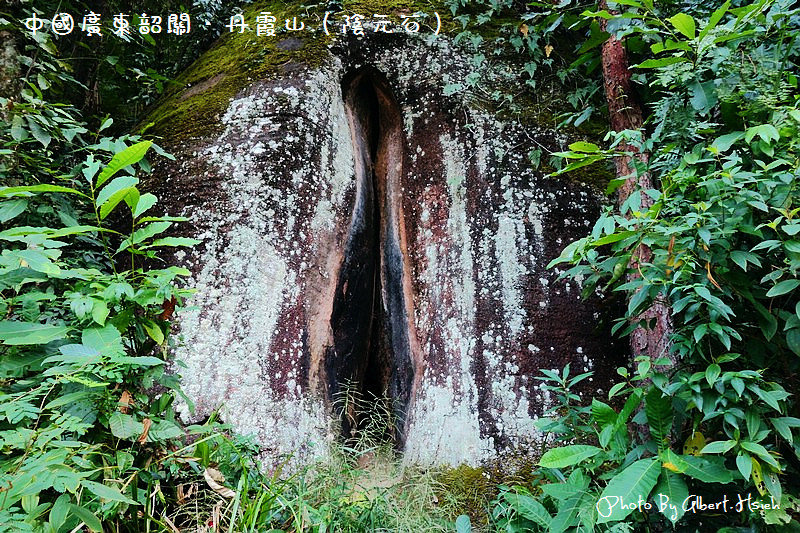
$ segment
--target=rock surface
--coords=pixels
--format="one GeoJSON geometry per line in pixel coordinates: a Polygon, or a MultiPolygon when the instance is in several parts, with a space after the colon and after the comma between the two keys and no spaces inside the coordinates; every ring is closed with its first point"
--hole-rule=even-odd
{"type": "MultiPolygon", "coordinates": [[[[221,406],[224,419],[242,433],[254,433],[269,464],[291,453],[295,462],[326,455],[329,442],[356,429],[337,407],[349,388],[388,395],[395,401],[396,441],[408,462],[427,464],[477,464],[507,453],[540,453],[542,442],[534,422],[553,401],[535,378],[540,369],[597,371],[583,393],[592,394],[605,385],[624,354],[601,324],[599,306],[581,301],[579,285],[556,280],[557,272],[544,268],[570,241],[587,233],[603,198],[589,186],[542,177],[531,169],[527,155],[534,143],[553,144],[553,132],[515,121],[502,121],[462,91],[445,96],[445,88],[473,72],[472,56],[448,40],[392,34],[332,41],[318,61],[288,61],[269,78],[250,80],[226,105],[216,127],[187,138],[175,137],[165,144],[178,157],[150,183],[171,213],[189,216],[200,246],[174,259],[192,271],[195,310],[182,313],[176,357],[188,365],[181,370],[185,390],[197,406],[193,414],[183,407],[186,419],[200,419],[221,406]]],[[[201,101],[228,73],[219,71],[175,96],[181,102],[201,101]]],[[[301,53],[306,43],[291,43],[301,53]]]]}

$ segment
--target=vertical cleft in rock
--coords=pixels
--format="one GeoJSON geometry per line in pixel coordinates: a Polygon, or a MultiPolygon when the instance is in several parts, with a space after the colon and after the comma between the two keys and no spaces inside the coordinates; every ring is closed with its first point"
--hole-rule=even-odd
{"type": "Polygon", "coordinates": [[[399,108],[384,79],[373,69],[360,69],[343,80],[343,92],[355,157],[356,196],[341,268],[337,282],[330,323],[334,344],[327,349],[324,364],[329,397],[341,412],[344,437],[353,437],[360,429],[359,411],[350,400],[360,397],[367,406],[377,398],[390,398],[395,424],[384,436],[402,445],[404,429],[404,414],[409,402],[415,372],[410,341],[411,307],[404,288],[407,269],[405,264],[401,188],[403,165],[403,132],[399,108]]]}

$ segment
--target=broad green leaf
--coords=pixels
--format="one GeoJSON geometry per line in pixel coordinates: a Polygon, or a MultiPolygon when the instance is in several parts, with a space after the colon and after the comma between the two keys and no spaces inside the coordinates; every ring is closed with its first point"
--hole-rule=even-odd
{"type": "Polygon", "coordinates": [[[745,133],[745,142],[750,143],[757,136],[761,138],[764,142],[777,141],[781,137],[778,131],[772,124],[761,124],[763,125],[754,126],[747,129],[745,133]]]}
{"type": "Polygon", "coordinates": [[[138,503],[122,494],[118,489],[99,483],[87,480],[81,481],[81,485],[100,498],[111,501],[117,501],[133,505],[138,505],[138,503]]]}
{"type": "Polygon", "coordinates": [[[159,345],[163,343],[165,337],[163,332],[160,326],[154,322],[149,320],[141,322],[148,335],[151,339],[155,341],[159,345]]]}
{"type": "Polygon", "coordinates": [[[681,475],[662,469],[659,481],[653,492],[654,496],[653,499],[659,511],[674,524],[684,515],[685,511],[683,505],[684,501],[689,497],[689,492],[686,484],[681,475]]]}
{"type": "Polygon", "coordinates": [[[99,209],[99,215],[101,219],[105,219],[116,206],[130,194],[137,194],[135,187],[139,180],[132,177],[124,176],[115,179],[103,188],[97,198],[96,205],[99,209]]]}
{"type": "Polygon", "coordinates": [[[52,507],[48,516],[49,518],[49,524],[57,531],[64,523],[66,519],[70,504],[70,498],[69,494],[61,494],[56,500],[52,507]]]}
{"type": "Polygon", "coordinates": [[[147,151],[152,145],[152,141],[143,141],[133,145],[114,155],[112,159],[109,163],[101,172],[97,177],[96,188],[100,187],[109,179],[122,169],[138,162],[144,157],[147,151]]]}
{"type": "Polygon", "coordinates": [[[138,201],[133,212],[133,217],[136,218],[140,217],[141,215],[157,203],[157,197],[150,193],[145,193],[140,196],[138,201]]]}
{"type": "Polygon", "coordinates": [[[143,424],[139,422],[130,415],[115,411],[109,418],[109,427],[112,434],[116,437],[122,439],[131,439],[140,435],[141,435],[144,429],[143,424]]]}
{"type": "Polygon", "coordinates": [[[147,239],[165,231],[170,227],[172,223],[168,221],[160,221],[151,223],[135,231],[132,236],[132,243],[137,244],[142,242],[147,239]]]}
{"type": "Polygon", "coordinates": [[[12,138],[16,141],[22,141],[28,137],[28,130],[24,127],[25,121],[21,115],[14,115],[12,121],[12,125],[10,131],[12,138]]]}
{"type": "Polygon", "coordinates": [[[540,465],[546,468],[562,468],[574,465],[594,456],[603,450],[594,446],[584,445],[570,445],[572,446],[561,447],[552,449],[543,454],[539,462],[540,465]]]}
{"type": "Polygon", "coordinates": [[[678,13],[667,20],[682,34],[689,39],[694,39],[696,34],[696,25],[694,19],[689,15],[685,13],[678,13]]]}
{"type": "Polygon", "coordinates": [[[183,430],[176,424],[165,420],[161,420],[151,426],[148,435],[148,441],[152,442],[169,440],[177,438],[184,434],[183,430]]]}
{"type": "Polygon", "coordinates": [[[82,196],[86,196],[86,195],[77,190],[67,187],[55,185],[42,184],[40,185],[8,187],[0,187],[0,196],[6,196],[17,195],[21,193],[30,193],[51,192],[72,194],[76,194],[82,196]]]}
{"type": "Polygon", "coordinates": [[[26,267],[53,277],[57,277],[60,272],[60,268],[57,264],[53,263],[50,257],[43,251],[35,249],[28,249],[24,250],[13,250],[7,256],[14,257],[18,260],[21,267],[26,267]]]}
{"type": "Polygon", "coordinates": [[[673,421],[672,401],[670,397],[663,395],[661,390],[653,386],[646,396],[645,402],[645,412],[652,436],[655,438],[660,451],[669,446],[670,437],[673,421]]]}
{"type": "Polygon", "coordinates": [[[103,529],[102,524],[95,514],[84,508],[70,503],[70,510],[75,515],[92,531],[102,533],[103,529]]]}
{"type": "Polygon", "coordinates": [[[92,317],[95,322],[101,326],[105,325],[106,318],[107,318],[110,312],[108,306],[106,302],[102,300],[94,300],[92,311],[92,317]]]}
{"type": "Polygon", "coordinates": [[[749,480],[752,470],[752,462],[750,456],[740,452],[736,459],[737,468],[746,482],[749,480]]]}
{"type": "Polygon", "coordinates": [[[529,496],[521,494],[507,494],[506,498],[514,509],[523,517],[536,523],[543,528],[549,527],[552,517],[540,502],[529,496]]]}
{"type": "Polygon", "coordinates": [[[744,137],[745,133],[743,132],[736,132],[723,135],[714,140],[711,146],[713,148],[719,153],[724,153],[728,151],[731,147],[736,142],[744,137]]]}
{"type": "Polygon", "coordinates": [[[795,354],[800,355],[800,328],[793,328],[786,333],[786,339],[787,345],[795,354]]]}
{"type": "Polygon", "coordinates": [[[603,523],[619,521],[625,519],[634,509],[627,504],[641,500],[646,500],[657,482],[661,468],[660,462],[655,458],[646,458],[635,462],[613,477],[605,488],[597,502],[599,518],[597,523],[603,523]]]}
{"type": "Polygon", "coordinates": [[[63,394],[47,404],[44,408],[47,409],[53,409],[79,401],[90,397],[94,392],[90,389],[84,389],[77,392],[67,394],[63,394]]]}
{"type": "Polygon", "coordinates": [[[599,161],[603,160],[604,156],[600,155],[587,155],[581,159],[570,164],[558,171],[551,174],[551,176],[558,176],[592,164],[599,161]]]}
{"type": "Polygon", "coordinates": [[[800,280],[794,279],[785,280],[778,283],[769,290],[766,294],[767,297],[774,297],[782,295],[788,293],[792,291],[800,285],[800,280]]]}
{"type": "Polygon", "coordinates": [[[28,117],[28,122],[29,128],[34,138],[42,144],[44,148],[47,148],[52,140],[52,136],[45,130],[42,127],[33,117],[28,117]]]}
{"type": "Polygon", "coordinates": [[[0,223],[6,223],[25,211],[28,205],[28,200],[21,198],[17,198],[0,203],[0,223]]]}
{"type": "Polygon", "coordinates": [[[102,328],[91,328],[87,329],[82,332],[82,344],[104,355],[122,354],[124,350],[120,333],[114,326],[109,325],[102,328]]]}
{"type": "Polygon", "coordinates": [[[678,63],[685,62],[689,62],[688,58],[672,56],[670,57],[655,59],[649,59],[642,62],[634,66],[636,68],[659,68],[673,65],[678,63]]]}
{"type": "Polygon", "coordinates": [[[697,457],[689,455],[684,455],[680,458],[686,463],[685,473],[690,476],[704,483],[730,483],[733,479],[732,473],[724,466],[722,457],[697,457]]]}
{"type": "Polygon", "coordinates": [[[715,363],[708,366],[705,372],[705,377],[709,385],[709,386],[713,386],[721,373],[721,367],[715,363]]]}
{"type": "Polygon", "coordinates": [[[776,467],[778,466],[778,464],[773,456],[761,445],[757,443],[748,441],[740,441],[739,444],[741,448],[747,451],[759,456],[762,460],[776,467]]]}
{"type": "Polygon", "coordinates": [[[589,142],[579,141],[573,143],[568,146],[570,150],[578,152],[597,152],[601,149],[597,145],[589,142]]]}
{"type": "Polygon", "coordinates": [[[463,515],[458,516],[455,523],[456,529],[456,533],[471,533],[472,529],[471,522],[469,516],[461,514],[463,515]]]}
{"type": "Polygon", "coordinates": [[[712,454],[720,453],[724,454],[731,449],[736,445],[736,441],[732,440],[727,440],[725,441],[717,441],[709,443],[703,447],[700,453],[703,454],[712,454]]]}
{"type": "Polygon", "coordinates": [[[35,323],[11,321],[0,321],[0,340],[3,344],[10,345],[37,345],[46,344],[52,341],[65,338],[70,329],[69,327],[35,323]]]}
{"type": "MultiPolygon", "coordinates": [[[[604,426],[614,424],[617,419],[617,414],[615,410],[608,405],[596,399],[592,399],[591,410],[592,420],[600,426],[604,426]]],[[[627,384],[622,383],[623,386],[627,384]]]]}
{"type": "Polygon", "coordinates": [[[560,533],[568,530],[571,526],[575,524],[577,518],[582,509],[589,508],[590,510],[596,501],[583,491],[574,491],[571,495],[559,504],[556,516],[552,518],[548,531],[555,533],[560,533]]]}
{"type": "Polygon", "coordinates": [[[707,112],[717,104],[718,100],[713,80],[708,82],[699,83],[694,83],[690,88],[691,93],[690,102],[694,109],[703,113],[707,112]]]}

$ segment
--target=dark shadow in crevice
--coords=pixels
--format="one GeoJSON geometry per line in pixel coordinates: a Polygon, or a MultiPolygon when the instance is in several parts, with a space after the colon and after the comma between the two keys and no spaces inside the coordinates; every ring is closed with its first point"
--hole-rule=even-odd
{"type": "Polygon", "coordinates": [[[328,394],[341,415],[343,438],[354,439],[368,427],[377,428],[375,417],[391,417],[382,434],[370,437],[393,441],[398,446],[403,444],[404,413],[409,401],[414,374],[410,354],[408,312],[403,283],[404,258],[400,243],[400,178],[402,174],[403,135],[400,109],[384,78],[375,69],[363,68],[345,77],[342,84],[346,110],[350,126],[355,163],[356,195],[343,262],[336,288],[331,319],[334,345],[327,350],[325,361],[328,394]]]}

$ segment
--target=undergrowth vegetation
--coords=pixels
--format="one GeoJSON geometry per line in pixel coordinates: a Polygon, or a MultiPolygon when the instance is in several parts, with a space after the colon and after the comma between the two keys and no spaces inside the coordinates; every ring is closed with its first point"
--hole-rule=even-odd
{"type": "MultiPolygon", "coordinates": [[[[629,0],[597,4],[567,1],[532,3],[524,9],[512,2],[451,2],[455,12],[461,12],[468,37],[482,25],[520,15],[491,46],[512,47],[529,54],[531,83],[541,68],[581,86],[577,96],[602,95],[601,48],[610,33],[625,41],[638,96],[648,113],[643,129],[608,133],[604,145],[579,141],[550,157],[561,160],[559,174],[622,157],[631,158],[634,177],[648,174],[658,186],[635,189],[619,207],[607,207],[589,235],[569,245],[550,267],[567,268],[562,275],[581,281],[586,298],[598,292],[616,291],[627,295],[628,306],[613,330],[623,335],[655,326],[642,314],[655,304],[668,305],[672,330],[668,348],[656,358],[638,357],[630,368],[618,369],[622,381],[610,388],[608,403],[596,398],[585,406],[570,389],[587,377],[547,372],[545,378],[567,402],[539,427],[567,445],[548,450],[539,462],[543,483],[533,488],[514,487],[503,493],[492,515],[504,531],[630,531],[634,530],[785,531],[800,529],[797,480],[800,452],[796,441],[800,420],[795,396],[800,340],[798,187],[800,124],[797,63],[800,50],[800,13],[790,1],[660,2],[629,0]],[[563,42],[578,42],[562,54],[563,42]],[[701,500],[720,507],[702,507],[701,500]]],[[[563,115],[565,122],[579,125],[603,105],[599,97],[563,115]]],[[[609,187],[610,194],[630,176],[619,176],[609,187]]]]}

